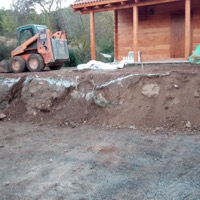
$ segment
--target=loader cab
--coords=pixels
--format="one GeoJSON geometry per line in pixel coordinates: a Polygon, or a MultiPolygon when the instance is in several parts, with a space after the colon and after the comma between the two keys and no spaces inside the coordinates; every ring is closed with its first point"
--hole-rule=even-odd
{"type": "Polygon", "coordinates": [[[29,24],[28,25],[24,25],[17,28],[18,34],[18,46],[22,45],[21,44],[29,39],[41,31],[41,30],[46,29],[47,29],[47,27],[43,25],[29,24]]]}

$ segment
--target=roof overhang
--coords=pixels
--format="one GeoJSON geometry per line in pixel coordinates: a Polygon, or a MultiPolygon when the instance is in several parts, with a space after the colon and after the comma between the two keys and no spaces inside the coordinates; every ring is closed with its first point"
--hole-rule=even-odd
{"type": "Polygon", "coordinates": [[[138,7],[145,6],[146,6],[158,4],[169,3],[181,1],[186,1],[184,0],[80,0],[82,1],[78,1],[71,5],[74,11],[78,11],[84,14],[91,12],[100,12],[112,10],[116,10],[130,8],[134,6],[140,6],[138,7]]]}

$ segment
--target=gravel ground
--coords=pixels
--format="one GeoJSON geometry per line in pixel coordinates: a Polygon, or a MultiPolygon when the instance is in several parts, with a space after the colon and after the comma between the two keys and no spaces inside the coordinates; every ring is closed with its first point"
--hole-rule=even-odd
{"type": "Polygon", "coordinates": [[[129,129],[108,129],[96,126],[84,126],[76,128],[64,127],[41,126],[25,123],[0,122],[0,199],[4,200],[29,199],[53,200],[57,199],[82,200],[128,200],[133,199],[144,200],[148,199],[157,200],[171,199],[178,200],[195,200],[200,199],[200,135],[197,133],[189,135],[185,133],[171,132],[166,132],[168,131],[144,133],[129,129]]]}

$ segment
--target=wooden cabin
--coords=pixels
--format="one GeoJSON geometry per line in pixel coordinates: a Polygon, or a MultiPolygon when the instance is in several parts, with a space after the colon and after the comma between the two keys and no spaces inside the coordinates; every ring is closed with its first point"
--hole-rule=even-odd
{"type": "MultiPolygon", "coordinates": [[[[95,12],[103,12],[113,10],[114,12],[114,44],[115,50],[114,54],[116,60],[122,60],[126,55],[127,57],[129,51],[141,52],[142,61],[152,61],[163,60],[167,61],[177,59],[188,59],[188,56],[191,55],[192,51],[200,41],[200,0],[82,0],[74,3],[72,7],[74,11],[78,11],[83,14],[88,13],[90,14],[90,29],[91,51],[91,58],[96,60],[95,31],[95,12]]],[[[138,62],[138,53],[134,53],[134,61],[138,62]]]]}

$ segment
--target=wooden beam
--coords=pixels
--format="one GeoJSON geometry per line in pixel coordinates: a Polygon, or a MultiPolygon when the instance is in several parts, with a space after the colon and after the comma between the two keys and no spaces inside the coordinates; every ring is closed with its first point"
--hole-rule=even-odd
{"type": "Polygon", "coordinates": [[[103,7],[108,7],[106,8],[111,7],[112,4],[108,3],[110,4],[108,4],[103,7]]]}
{"type": "Polygon", "coordinates": [[[104,0],[106,1],[101,1],[86,3],[88,2],[84,3],[78,3],[78,2],[72,5],[71,5],[73,9],[85,7],[87,7],[99,5],[105,5],[115,3],[121,3],[123,1],[127,1],[127,2],[130,0],[104,0]]]}
{"type": "Polygon", "coordinates": [[[185,58],[188,59],[188,58],[191,53],[191,0],[185,0],[185,58]]]}
{"type": "Polygon", "coordinates": [[[92,60],[96,60],[96,48],[95,33],[95,23],[94,12],[90,11],[90,37],[91,53],[91,58],[92,60]]]}
{"type": "Polygon", "coordinates": [[[159,4],[168,3],[179,1],[184,1],[182,0],[150,0],[143,2],[139,2],[135,4],[140,7],[142,6],[146,6],[159,4]]]}
{"type": "Polygon", "coordinates": [[[150,0],[146,2],[136,2],[124,1],[124,4],[117,1],[115,2],[110,2],[111,6],[109,7],[105,7],[106,3],[102,4],[100,8],[95,10],[94,5],[88,4],[87,6],[89,11],[86,11],[82,9],[82,8],[87,5],[83,4],[83,5],[78,7],[74,5],[72,5],[72,7],[74,10],[75,11],[79,11],[83,14],[87,14],[91,9],[94,12],[102,12],[111,10],[115,10],[131,8],[135,5],[137,5],[139,7],[153,5],[159,4],[170,3],[175,2],[182,1],[184,0],[150,0]]]}
{"type": "Polygon", "coordinates": [[[114,58],[117,60],[119,60],[118,55],[118,12],[116,9],[114,12],[114,58]]]}
{"type": "Polygon", "coordinates": [[[134,57],[134,61],[137,62],[138,62],[138,8],[139,7],[135,6],[133,8],[133,45],[134,57]]]}

